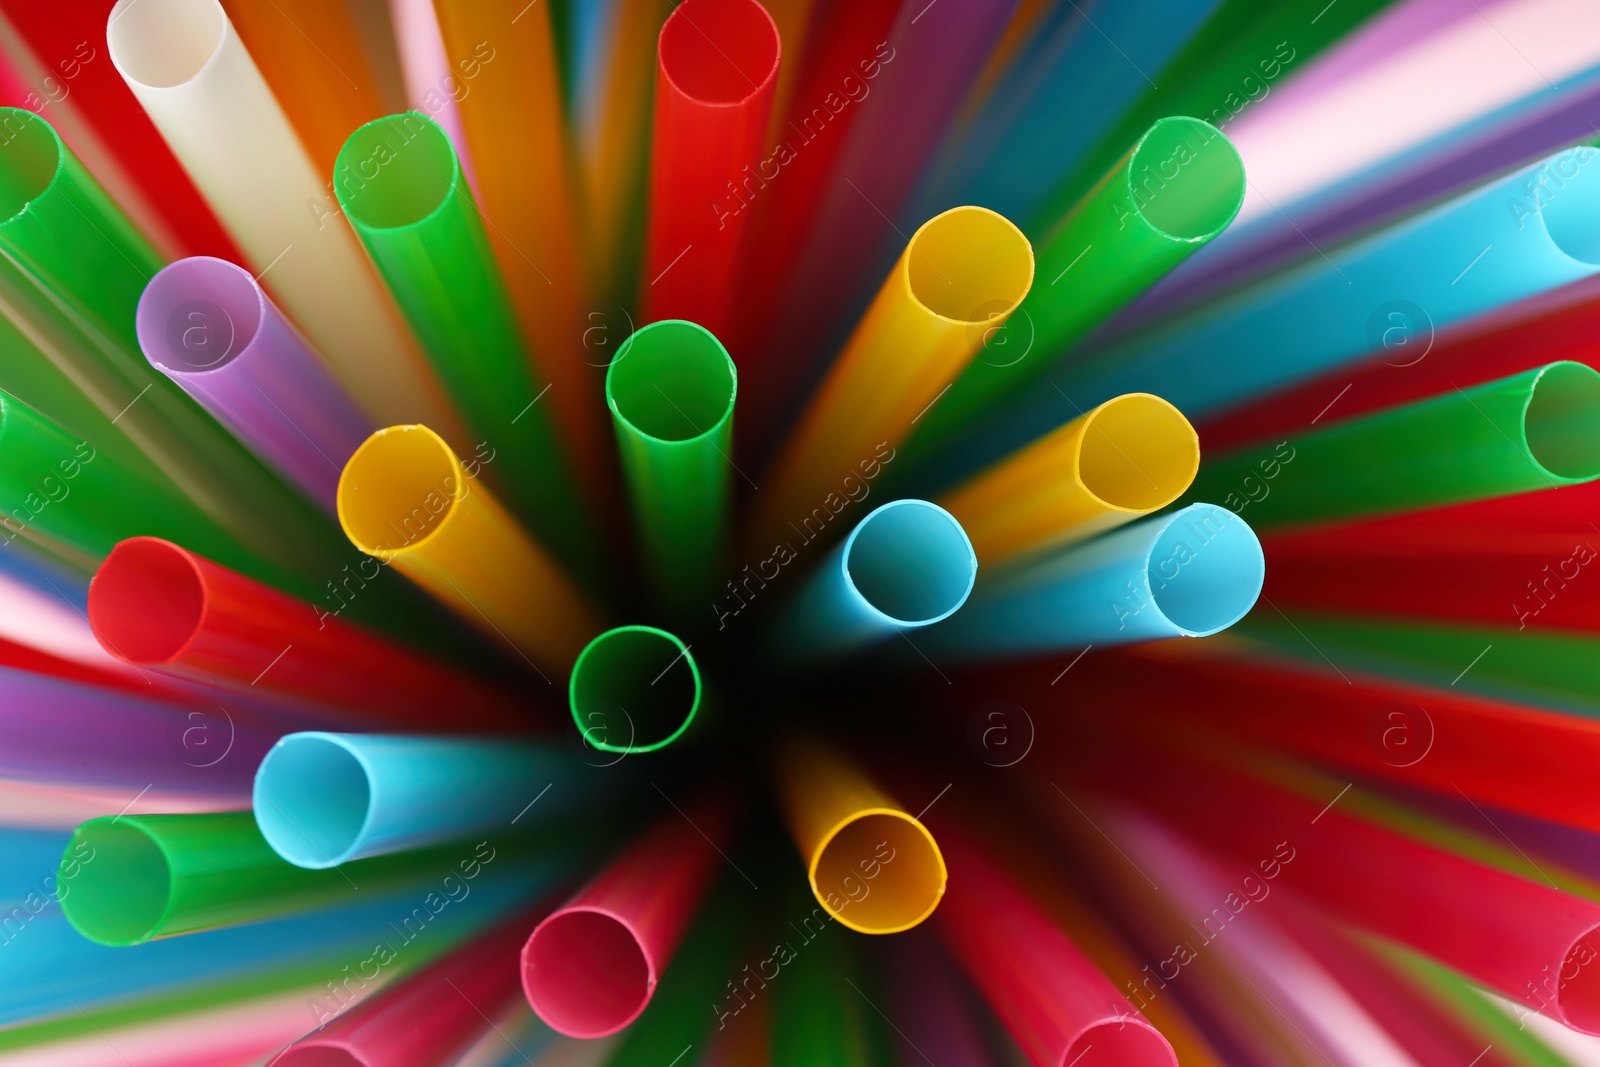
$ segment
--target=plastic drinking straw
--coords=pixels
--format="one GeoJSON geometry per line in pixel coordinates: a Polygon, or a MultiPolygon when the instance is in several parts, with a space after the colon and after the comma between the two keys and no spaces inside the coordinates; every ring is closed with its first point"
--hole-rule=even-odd
{"type": "Polygon", "coordinates": [[[781,800],[790,831],[807,871],[812,892],[829,916],[857,932],[888,935],[913,928],[933,914],[945,893],[947,870],[940,846],[924,825],[878,787],[866,774],[832,750],[805,739],[785,744],[777,768],[781,800]]]}
{"type": "Polygon", "coordinates": [[[592,551],[592,537],[585,535],[581,499],[551,413],[562,397],[540,406],[536,403],[554,383],[534,379],[482,219],[448,138],[437,124],[415,111],[374,120],[350,134],[334,171],[334,185],[343,211],[388,285],[480,446],[492,448],[498,464],[487,469],[490,478],[545,541],[566,558],[578,559],[592,551]]]}
{"type": "MultiPolygon", "coordinates": [[[[61,130],[65,140],[101,183],[115,192],[116,199],[165,255],[202,254],[228,256],[236,254],[234,246],[111,63],[105,63],[103,11],[96,5],[79,5],[58,12],[26,4],[10,4],[3,17],[17,46],[28,45],[30,66],[37,64],[35,86],[15,103],[35,109],[61,130]],[[39,56],[55,57],[53,71],[36,61],[39,56]]],[[[19,52],[7,49],[14,60],[19,52]]]]}
{"type": "Polygon", "coordinates": [[[752,1007],[770,997],[770,1067],[804,1067],[816,1064],[882,1064],[892,1062],[892,1050],[871,1006],[885,1002],[868,979],[854,942],[845,934],[824,928],[812,934],[810,916],[802,920],[803,934],[790,940],[790,930],[780,927],[781,942],[768,958],[781,969],[770,990],[751,989],[757,998],[752,1007]]]}
{"type": "Polygon", "coordinates": [[[424,968],[385,988],[292,1045],[274,1060],[281,1067],[434,1067],[441,1063],[453,1063],[481,1032],[494,1026],[493,1020],[518,994],[517,940],[539,913],[523,911],[485,931],[424,968]]]}
{"type": "Polygon", "coordinates": [[[345,462],[371,430],[367,420],[248,271],[222,259],[195,257],[169,264],[152,277],[139,300],[136,325],[140,347],[151,364],[168,376],[255,453],[328,510],[334,510],[338,476],[345,462]]]}
{"type": "Polygon", "coordinates": [[[1010,221],[982,207],[959,207],[928,220],[913,235],[810,404],[760,495],[756,540],[766,543],[793,515],[802,514],[882,441],[894,446],[907,439],[921,418],[940,407],[951,381],[983,351],[991,336],[1023,301],[1034,280],[1034,257],[1028,241],[1010,221]]]}
{"type": "Polygon", "coordinates": [[[1222,500],[1258,527],[1320,521],[1423,508],[1588,481],[1600,476],[1600,372],[1575,362],[1565,361],[1534,368],[1507,378],[1328,426],[1283,443],[1244,449],[1207,461],[1190,492],[1193,497],[1222,500]]]}
{"type": "Polygon", "coordinates": [[[1031,1060],[1037,1064],[1068,1064],[1096,1047],[1103,1062],[1142,1067],[1173,1067],[1178,1061],[1171,1047],[1081,951],[1006,875],[959,833],[950,833],[944,845],[957,874],[935,926],[989,1005],[1031,1060]]]}
{"type": "Polygon", "coordinates": [[[168,675],[231,688],[243,688],[360,711],[387,724],[427,728],[441,726],[440,709],[450,707],[449,730],[529,728],[530,704],[403,645],[337,618],[334,614],[270,588],[167,540],[137,536],[118,543],[102,562],[90,587],[86,617],[105,650],[122,662],[168,675]]]}
{"type": "Polygon", "coordinates": [[[975,585],[979,561],[961,524],[942,507],[922,500],[907,499],[892,501],[873,510],[854,527],[842,545],[823,561],[781,620],[772,638],[787,656],[805,659],[843,655],[896,634],[930,625],[951,616],[965,604],[975,585]]]}
{"type": "Polygon", "coordinates": [[[927,930],[896,937],[890,944],[884,984],[890,994],[890,1010],[901,1030],[896,1063],[906,1067],[925,1062],[921,1049],[937,1049],[942,1061],[955,1067],[981,1067],[995,1060],[974,993],[927,930]]]}
{"type": "Polygon", "coordinates": [[[1148,741],[1139,747],[1137,784],[1113,781],[1109,768],[1128,764],[1102,749],[1095,777],[1220,859],[1253,867],[1262,861],[1280,863],[1278,885],[1299,895],[1335,919],[1420,950],[1482,984],[1582,1032],[1593,1033],[1599,1020],[1593,984],[1579,960],[1592,960],[1595,931],[1600,925],[1600,904],[1554,889],[1545,883],[1494,868],[1344,813],[1325,796],[1306,796],[1275,787],[1210,760],[1198,763],[1192,750],[1181,759],[1148,741]],[[1480,936],[1462,938],[1461,930],[1477,930],[1480,936]]]}
{"type": "Polygon", "coordinates": [[[1600,717],[1600,689],[1596,685],[1592,666],[1598,643],[1589,634],[1442,623],[1421,624],[1414,620],[1389,620],[1361,616],[1317,615],[1297,610],[1292,619],[1300,634],[1281,625],[1276,615],[1250,619],[1240,635],[1266,642],[1278,653],[1302,659],[1316,655],[1307,643],[1312,641],[1339,664],[1428,685],[1451,688],[1600,717]]]}
{"type": "Polygon", "coordinates": [[[319,175],[329,174],[348,132],[384,113],[377,77],[369,62],[351,11],[345,5],[323,3],[318,0],[275,0],[265,6],[244,0],[224,0],[223,6],[244,45],[297,134],[319,175]]]}
{"type": "Polygon", "coordinates": [[[476,190],[476,181],[466,149],[466,142],[457,99],[466,91],[445,51],[438,19],[431,0],[389,0],[389,12],[408,102],[412,109],[423,112],[439,124],[451,141],[469,184],[476,190]]]}
{"type": "Polygon", "coordinates": [[[734,293],[735,277],[750,217],[739,208],[738,187],[763,181],[759,173],[782,51],[776,24],[757,0],[686,0],[670,13],[659,35],[644,262],[639,284],[643,320],[688,319],[721,336],[725,331],[734,293]]]}
{"type": "Polygon", "coordinates": [[[651,580],[661,601],[684,616],[712,586],[724,553],[733,446],[733,418],[737,384],[736,367],[719,340],[700,325],[680,320],[661,320],[642,327],[623,342],[606,375],[606,391],[651,580]]]}
{"type": "Polygon", "coordinates": [[[933,176],[919,201],[923,215],[960,202],[982,203],[1014,219],[1033,219],[1046,196],[1068,175],[1085,151],[1149,85],[1141,72],[1157,72],[1220,6],[1220,0],[1186,3],[1175,0],[1146,0],[1102,9],[1090,16],[1099,32],[1086,31],[1083,12],[1065,6],[1041,11],[1042,20],[1025,36],[1026,44],[982,106],[948,136],[933,176]]]}
{"type": "MultiPolygon", "coordinates": [[[[77,827],[64,858],[61,878],[80,844],[92,851],[93,859],[81,862],[61,909],[75,928],[92,941],[106,945],[127,945],[224,926],[234,926],[347,902],[351,893],[409,884],[417,886],[419,908],[428,890],[454,893],[442,879],[456,879],[512,850],[507,841],[454,844],[430,850],[357,861],[334,870],[306,870],[286,862],[267,844],[249,811],[191,815],[141,815],[94,819],[77,827]]],[[[545,869],[566,868],[561,852],[542,847],[538,852],[545,869]]]]}
{"type": "Polygon", "coordinates": [[[523,990],[536,1013],[555,1030],[570,1037],[593,1038],[616,1033],[634,1021],[650,1002],[661,974],[667,969],[709,886],[719,861],[720,843],[730,837],[731,813],[722,806],[703,804],[690,808],[686,818],[675,813],[625,849],[567,902],[542,920],[529,936],[521,956],[523,990]]]}
{"type": "Polygon", "coordinates": [[[552,383],[554,405],[582,484],[598,484],[609,451],[598,405],[600,361],[585,361],[584,331],[593,325],[590,272],[580,234],[576,177],[566,131],[548,4],[528,9],[519,0],[435,0],[446,52],[458,72],[458,104],[478,185],[486,225],[523,333],[542,378],[552,383]]]}
{"type": "Polygon", "coordinates": [[[118,0],[105,29],[112,62],[276,300],[308,335],[371,420],[385,423],[422,419],[448,428],[452,417],[399,315],[338,216],[337,205],[217,0],[118,0]]]}
{"type": "Polygon", "coordinates": [[[1177,500],[1192,483],[1200,461],[1198,436],[1180,411],[1157,396],[1141,393],[1116,397],[1077,418],[941,496],[941,503],[959,520],[983,566],[999,565],[1019,556],[1080,541],[1163,508],[1177,500]]]}
{"type": "Polygon", "coordinates": [[[703,1046],[710,1037],[742,1022],[730,1018],[725,1003],[737,1003],[722,988],[740,961],[736,954],[745,946],[748,923],[742,898],[745,884],[730,873],[721,878],[661,979],[660,992],[625,1033],[616,1052],[606,1060],[607,1067],[659,1067],[688,1048],[703,1046]],[[713,1012],[705,1012],[707,993],[713,997],[713,1012]],[[715,1017],[722,1024],[714,1029],[709,1028],[715,1017]]]}
{"type": "MultiPolygon", "coordinates": [[[[259,829],[276,853],[299,868],[321,869],[364,858],[431,845],[498,826],[527,794],[539,792],[538,780],[570,779],[567,751],[508,739],[463,740],[416,735],[298,732],[280,738],[259,765],[254,784],[252,807],[259,829]]],[[[534,822],[563,806],[559,795],[534,815],[534,822]]]]}
{"type": "Polygon", "coordinates": [[[703,688],[699,667],[688,646],[674,635],[650,626],[628,625],[602,632],[587,644],[572,667],[568,690],[571,713],[585,744],[604,752],[635,753],[657,751],[681,737],[693,722],[702,702],[703,688]]]}
{"type": "Polygon", "coordinates": [[[1597,150],[1584,146],[1555,154],[1418,215],[1265,282],[1105,350],[1060,378],[1060,386],[1081,403],[1159,382],[1160,391],[1192,419],[1358,359],[1382,346],[1395,310],[1412,323],[1425,318],[1438,330],[1593,275],[1600,266],[1600,250],[1589,239],[1600,210],[1600,167],[1588,166],[1597,150]],[[1539,206],[1528,198],[1528,183],[1548,183],[1555,195],[1541,195],[1539,206]]]}
{"type": "Polygon", "coordinates": [[[1247,186],[1244,166],[1229,139],[1203,120],[1170,116],[1151,124],[1073,210],[1044,230],[1037,256],[1037,284],[1017,311],[1005,342],[978,356],[917,428],[922,448],[940,442],[1009,393],[1051,367],[1052,360],[1229,227],[1239,208],[1247,186]]]}
{"type": "Polygon", "coordinates": [[[598,629],[593,610],[542,547],[530,538],[483,485],[477,485],[442,438],[425,426],[396,426],[378,431],[359,448],[344,469],[338,490],[338,513],[345,532],[357,549],[393,566],[473,626],[494,635],[526,659],[563,671],[580,652],[586,635],[598,629]]]}
{"type": "Polygon", "coordinates": [[[1264,561],[1260,544],[1250,527],[1236,515],[1210,504],[1195,504],[1036,560],[1022,561],[986,579],[962,612],[923,638],[939,651],[964,658],[1020,655],[1090,645],[1104,646],[1181,636],[1201,638],[1230,628],[1249,612],[1263,587],[1264,561]]]}

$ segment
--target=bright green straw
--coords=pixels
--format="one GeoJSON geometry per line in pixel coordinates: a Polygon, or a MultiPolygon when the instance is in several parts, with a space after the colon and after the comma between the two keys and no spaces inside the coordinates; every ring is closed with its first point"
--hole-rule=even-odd
{"type": "MultiPolygon", "coordinates": [[[[163,260],[43,119],[23,109],[0,108],[0,250],[9,261],[3,286],[7,313],[21,316],[60,373],[51,392],[30,397],[43,409],[83,427],[83,396],[196,505],[251,550],[318,581],[340,539],[333,521],[269,470],[140,354],[134,324],[139,297],[163,260]]],[[[37,355],[25,349],[7,357],[29,362],[37,355]]],[[[126,459],[126,448],[112,448],[111,453],[126,459]]]]}
{"type": "Polygon", "coordinates": [[[877,1016],[863,994],[871,995],[847,930],[830,920],[817,934],[808,920],[802,929],[811,939],[779,929],[784,946],[792,955],[764,995],[772,996],[771,1067],[854,1067],[861,1064],[895,1062],[875,1021],[877,1016]]]}
{"type": "Polygon", "coordinates": [[[585,743],[603,752],[642,753],[661,749],[683,735],[698,714],[704,692],[698,665],[688,647],[677,637],[655,627],[632,625],[606,631],[589,642],[574,664],[569,683],[569,705],[585,743]]]}
{"type": "Polygon", "coordinates": [[[1140,133],[1163,115],[1189,115],[1223,126],[1250,102],[1265,99],[1290,77],[1309,66],[1313,58],[1394,0],[1287,0],[1266,5],[1259,0],[1227,0],[1164,69],[1146,72],[1154,86],[1114,124],[1024,228],[1029,235],[1045,232],[1073,206],[1140,133]]]}
{"type": "Polygon", "coordinates": [[[731,473],[732,425],[737,383],[736,368],[721,343],[705,328],[683,320],[663,320],[642,327],[623,341],[607,372],[605,389],[620,447],[649,574],[661,600],[681,618],[691,612],[697,596],[709,594],[722,558],[731,473]]]}
{"type": "Polygon", "coordinates": [[[1004,344],[987,343],[947,392],[931,407],[912,441],[913,449],[936,443],[1054,364],[1056,356],[1136,298],[1226,228],[1238,213],[1246,189],[1243,163],[1230,141],[1208,123],[1182,116],[1158,119],[1126,150],[1088,195],[1037,243],[1035,284],[1006,325],[1004,344]]]}
{"type": "Polygon", "coordinates": [[[1460,389],[1272,443],[1205,460],[1187,498],[1221,503],[1240,513],[1253,528],[1414,510],[1590,481],[1600,476],[1600,373],[1578,362],[1563,360],[1465,390],[1460,389]]]}
{"type": "Polygon", "coordinates": [[[595,544],[584,521],[584,506],[552,421],[554,406],[572,398],[545,398],[527,355],[478,209],[449,138],[433,120],[415,111],[378,119],[361,126],[348,138],[334,165],[334,187],[341,206],[477,438],[498,457],[484,471],[518,513],[551,549],[572,564],[595,560],[595,544]]]}

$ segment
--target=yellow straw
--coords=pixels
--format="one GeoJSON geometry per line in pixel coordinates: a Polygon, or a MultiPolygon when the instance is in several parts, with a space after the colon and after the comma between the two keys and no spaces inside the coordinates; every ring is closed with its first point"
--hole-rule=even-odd
{"type": "Polygon", "coordinates": [[[787,744],[779,769],[783,804],[792,835],[805,863],[814,895],[829,914],[851,929],[870,934],[896,933],[918,925],[935,910],[945,890],[947,872],[941,852],[930,832],[853,766],[832,752],[804,740],[787,744]]]}
{"type": "Polygon", "coordinates": [[[383,428],[367,439],[346,464],[337,491],[337,511],[344,531],[356,548],[393,566],[477,628],[502,640],[527,659],[561,671],[570,667],[590,636],[604,628],[598,616],[541,546],[531,540],[482,484],[468,477],[457,456],[435,432],[418,424],[383,428]]]}
{"type": "Polygon", "coordinates": [[[936,215],[916,231],[840,355],[777,464],[770,486],[763,486],[754,543],[767,544],[793,517],[806,514],[885,442],[893,447],[906,438],[923,412],[932,405],[1027,294],[1033,279],[1033,249],[1022,232],[1002,216],[982,207],[963,206],[936,215]]]}
{"type": "Polygon", "coordinates": [[[437,0],[436,9],[448,57],[462,84],[459,110],[478,184],[487,229],[533,357],[552,390],[543,403],[554,405],[583,484],[598,486],[610,433],[600,395],[605,360],[584,363],[582,345],[587,313],[593,310],[589,271],[578,232],[576,169],[566,130],[548,3],[527,4],[525,0],[437,0]]]}
{"type": "Polygon", "coordinates": [[[937,501],[962,523],[983,568],[1004,562],[1014,557],[1079,541],[1165,507],[1181,497],[1195,478],[1199,463],[1198,434],[1179,410],[1167,401],[1147,393],[1130,393],[1107,401],[988,468],[937,501]]]}

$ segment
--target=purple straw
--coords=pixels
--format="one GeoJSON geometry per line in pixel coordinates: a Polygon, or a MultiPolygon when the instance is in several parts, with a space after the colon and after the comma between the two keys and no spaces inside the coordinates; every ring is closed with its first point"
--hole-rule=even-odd
{"type": "Polygon", "coordinates": [[[142,351],[151,364],[173,380],[262,459],[332,513],[335,509],[337,486],[342,467],[373,429],[307,344],[248,271],[226,260],[196,256],[171,263],[152,278],[140,298],[135,327],[142,351]]]}

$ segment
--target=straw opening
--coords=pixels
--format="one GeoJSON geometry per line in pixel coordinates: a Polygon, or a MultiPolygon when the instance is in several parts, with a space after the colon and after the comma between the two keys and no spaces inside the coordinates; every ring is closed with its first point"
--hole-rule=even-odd
{"type": "Polygon", "coordinates": [[[354,222],[373,228],[390,229],[418,224],[439,210],[453,191],[459,173],[454,150],[443,130],[423,114],[414,111],[370,121],[351,134],[338,155],[334,169],[334,186],[340,204],[354,222]]]}
{"type": "Polygon", "coordinates": [[[1145,512],[1162,508],[1176,500],[1191,484],[1199,467],[1199,438],[1188,421],[1172,404],[1150,394],[1132,394],[1112,399],[1089,413],[1080,442],[1077,473],[1084,486],[1105,504],[1124,510],[1145,512]]]}
{"type": "Polygon", "coordinates": [[[1208,123],[1189,117],[1168,117],[1154,123],[1135,148],[1129,166],[1129,192],[1135,206],[1149,224],[1169,237],[1187,242],[1209,239],[1230,224],[1242,206],[1245,190],[1245,171],[1240,155],[1225,135],[1208,123]]]}
{"type": "Polygon", "coordinates": [[[664,442],[683,442],[704,438],[731,417],[737,389],[737,374],[733,363],[719,340],[701,326],[682,320],[662,320],[642,327],[626,339],[608,369],[606,384],[607,400],[616,415],[639,433],[664,442]]]}
{"type": "Polygon", "coordinates": [[[73,927],[87,939],[105,945],[122,946],[140,943],[156,935],[168,911],[173,874],[160,845],[131,819],[96,818],[80,826],[71,839],[61,865],[59,891],[62,910],[73,927]]]}
{"type": "Polygon", "coordinates": [[[967,206],[950,209],[925,222],[913,235],[903,258],[911,295],[921,305],[942,318],[968,324],[988,323],[1010,314],[1026,296],[1033,281],[1034,261],[1031,245],[1021,231],[1003,216],[984,208],[967,206]]]}
{"type": "Polygon", "coordinates": [[[1206,636],[1231,627],[1249,611],[1260,594],[1264,577],[1264,557],[1258,538],[1245,522],[1229,511],[1207,504],[1196,504],[1173,514],[1150,551],[1146,571],[1153,601],[1165,617],[1188,636],[1206,636]]]}
{"type": "Polygon", "coordinates": [[[1552,475],[1569,480],[1587,480],[1600,476],[1600,373],[1585,365],[1574,362],[1559,362],[1546,367],[1534,383],[1523,416],[1523,435],[1529,451],[1535,461],[1552,475]]]}
{"type": "Polygon", "coordinates": [[[334,867],[353,857],[371,811],[372,791],[368,770],[356,754],[334,737],[306,732],[282,737],[263,760],[255,777],[252,806],[259,829],[278,856],[301,868],[319,869],[334,867]]]}
{"type": "Polygon", "coordinates": [[[337,509],[343,529],[357,548],[374,556],[390,556],[417,548],[442,527],[465,491],[457,460],[446,443],[427,427],[412,425],[386,428],[370,436],[351,457],[341,474],[337,494],[337,509]]]}
{"type": "Polygon", "coordinates": [[[862,933],[877,934],[895,933],[916,926],[933,913],[944,893],[947,875],[944,860],[932,835],[912,816],[890,809],[878,809],[858,814],[837,828],[818,848],[811,870],[811,885],[820,903],[843,924],[862,933]]]}
{"type": "Polygon", "coordinates": [[[1567,176],[1568,161],[1577,157],[1564,155],[1552,166],[1543,169],[1554,171],[1559,180],[1559,195],[1533,196],[1539,210],[1539,216],[1552,243],[1562,252],[1573,259],[1588,265],[1600,265],[1600,168],[1584,165],[1582,157],[1577,159],[1572,176],[1567,176]]]}
{"type": "Polygon", "coordinates": [[[149,88],[166,88],[182,85],[195,77],[216,53],[225,35],[226,17],[218,0],[119,0],[109,16],[106,32],[108,49],[115,65],[126,77],[149,88]]]}
{"type": "Polygon", "coordinates": [[[142,665],[166,664],[178,659],[200,628],[205,610],[205,588],[189,553],[173,543],[154,538],[140,537],[119,542],[106,557],[90,583],[87,610],[91,627],[109,651],[125,661],[142,665]]]}
{"type": "Polygon", "coordinates": [[[569,684],[569,704],[576,724],[589,746],[608,752],[650,752],[677,740],[693,721],[703,695],[699,670],[691,652],[676,636],[653,627],[625,626],[602,633],[587,645],[574,664],[569,684]]]}
{"type": "Polygon", "coordinates": [[[48,123],[31,112],[17,108],[0,108],[0,220],[9,221],[22,214],[32,202],[49,189],[62,165],[63,151],[59,139],[48,123]]]}
{"type": "Polygon", "coordinates": [[[1555,999],[1561,1020],[1574,1029],[1587,1034],[1600,1034],[1600,972],[1597,950],[1600,946],[1600,927],[1586,932],[1572,944],[1562,960],[1558,975],[1552,976],[1546,972],[1544,979],[1545,985],[1555,984],[1555,999]]]}
{"type": "Polygon", "coordinates": [[[1077,1037],[1061,1060],[1061,1067],[1177,1067],[1178,1060],[1169,1042],[1156,1030],[1137,1018],[1120,1018],[1090,1026],[1077,1037]]]}
{"type": "Polygon", "coordinates": [[[841,563],[847,580],[868,606],[899,626],[924,626],[948,617],[964,604],[974,585],[978,565],[971,543],[958,521],[946,509],[922,500],[902,500],[883,505],[864,518],[845,543],[841,563]]]}
{"type": "Polygon", "coordinates": [[[136,331],[141,349],[150,361],[168,374],[194,374],[225,366],[253,343],[262,323],[262,294],[249,272],[227,261],[210,257],[193,257],[168,264],[151,279],[141,296],[136,315],[136,331]]]}
{"type": "Polygon", "coordinates": [[[764,8],[752,0],[685,0],[665,21],[658,40],[659,67],[667,80],[681,92],[703,104],[728,106],[740,103],[756,94],[776,76],[781,48],[777,27],[764,8]]]}
{"type": "Polygon", "coordinates": [[[530,1004],[545,1022],[568,1037],[599,1038],[622,1029],[642,1011],[654,987],[654,975],[643,947],[626,923],[606,913],[587,909],[569,909],[546,918],[534,931],[523,949],[523,986],[530,1004]]]}

